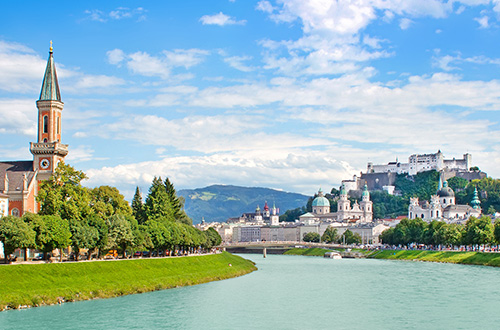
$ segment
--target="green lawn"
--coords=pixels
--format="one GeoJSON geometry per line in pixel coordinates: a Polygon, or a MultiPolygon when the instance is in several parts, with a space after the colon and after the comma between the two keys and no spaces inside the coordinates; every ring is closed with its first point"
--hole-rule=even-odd
{"type": "Polygon", "coordinates": [[[244,275],[257,269],[251,261],[224,252],[223,254],[174,258],[143,259],[112,261],[17,265],[0,265],[0,310],[7,308],[17,308],[23,305],[34,306],[57,303],[59,301],[70,301],[112,297],[202,283],[244,275]]]}
{"type": "Polygon", "coordinates": [[[415,260],[437,262],[442,262],[464,264],[495,266],[500,266],[500,253],[494,253],[472,252],[448,251],[431,251],[409,250],[386,250],[382,251],[375,251],[368,254],[368,258],[384,259],[407,260],[415,260]]]}
{"type": "Polygon", "coordinates": [[[320,248],[306,248],[308,249],[300,248],[294,248],[289,250],[284,253],[286,255],[294,255],[315,256],[323,256],[327,252],[331,252],[332,250],[320,248]]]}

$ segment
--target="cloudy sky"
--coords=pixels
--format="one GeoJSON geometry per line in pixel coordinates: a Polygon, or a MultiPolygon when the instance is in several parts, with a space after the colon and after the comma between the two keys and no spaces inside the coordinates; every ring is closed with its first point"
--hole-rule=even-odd
{"type": "Polygon", "coordinates": [[[36,101],[39,96],[50,40],[54,41],[54,53],[64,107],[62,142],[71,146],[67,162],[88,174],[87,186],[110,185],[118,187],[129,200],[137,185],[146,192],[154,176],[170,177],[177,189],[202,187],[212,184],[260,186],[312,194],[320,187],[328,189],[364,170],[367,162],[384,163],[395,160],[405,161],[412,153],[434,153],[440,148],[447,158],[461,158],[466,151],[472,154],[473,163],[493,177],[500,177],[500,79],[500,0],[261,0],[177,1],[2,1],[0,27],[0,160],[32,159],[28,143],[36,139],[36,101]]]}

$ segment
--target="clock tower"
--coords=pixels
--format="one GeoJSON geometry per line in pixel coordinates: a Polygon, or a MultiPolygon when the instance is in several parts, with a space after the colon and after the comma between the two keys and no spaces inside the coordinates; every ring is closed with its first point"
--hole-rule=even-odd
{"type": "Polygon", "coordinates": [[[49,179],[57,166],[58,162],[64,159],[68,152],[68,145],[60,143],[61,139],[61,116],[64,104],[61,100],[55,65],[53,58],[52,41],[49,53],[49,57],[46,68],[39,100],[36,103],[38,110],[38,139],[37,143],[30,142],[30,150],[34,157],[33,164],[33,169],[37,174],[37,181],[49,179]]]}

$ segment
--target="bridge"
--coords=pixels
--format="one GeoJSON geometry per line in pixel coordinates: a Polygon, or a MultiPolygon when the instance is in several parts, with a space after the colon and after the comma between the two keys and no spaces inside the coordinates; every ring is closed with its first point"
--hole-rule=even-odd
{"type": "Polygon", "coordinates": [[[363,257],[362,253],[350,251],[351,246],[344,245],[340,244],[322,243],[287,241],[277,241],[269,242],[266,241],[262,242],[245,242],[231,243],[218,246],[218,248],[223,249],[231,253],[246,254],[244,253],[258,254],[262,254],[265,256],[268,254],[283,254],[287,251],[294,248],[320,248],[334,250],[340,250],[342,257],[349,258],[358,258],[363,257]]]}

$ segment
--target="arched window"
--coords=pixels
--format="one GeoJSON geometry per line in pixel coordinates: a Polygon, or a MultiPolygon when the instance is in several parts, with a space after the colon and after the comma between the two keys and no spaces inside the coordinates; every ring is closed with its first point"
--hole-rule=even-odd
{"type": "Polygon", "coordinates": [[[413,216],[411,211],[410,214],[409,218],[412,219],[413,216]]]}
{"type": "Polygon", "coordinates": [[[431,216],[431,219],[434,215],[434,212],[431,210],[430,218],[431,216]]]}
{"type": "Polygon", "coordinates": [[[46,114],[43,118],[43,133],[48,133],[48,125],[49,125],[48,121],[48,117],[46,114]]]}
{"type": "Polygon", "coordinates": [[[436,217],[439,217],[439,211],[436,211],[436,217]]]}
{"type": "Polygon", "coordinates": [[[424,219],[424,214],[423,215],[422,213],[421,218],[424,219]]]}

